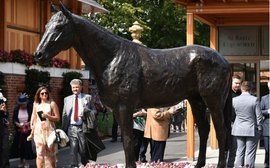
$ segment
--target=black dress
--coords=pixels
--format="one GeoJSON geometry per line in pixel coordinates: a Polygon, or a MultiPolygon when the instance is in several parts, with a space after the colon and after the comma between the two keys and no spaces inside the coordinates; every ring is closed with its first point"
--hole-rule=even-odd
{"type": "MultiPolygon", "coordinates": [[[[19,158],[23,159],[30,160],[34,159],[36,156],[32,149],[32,145],[31,141],[27,141],[27,137],[29,136],[31,132],[30,130],[26,133],[21,133],[20,128],[16,126],[15,122],[19,122],[18,118],[19,110],[19,106],[16,106],[14,110],[13,117],[13,121],[15,132],[14,138],[13,141],[11,148],[11,153],[10,158],[19,158]]],[[[30,121],[32,112],[32,108],[33,108],[31,104],[28,104],[27,107],[28,118],[28,122],[30,121]]]]}

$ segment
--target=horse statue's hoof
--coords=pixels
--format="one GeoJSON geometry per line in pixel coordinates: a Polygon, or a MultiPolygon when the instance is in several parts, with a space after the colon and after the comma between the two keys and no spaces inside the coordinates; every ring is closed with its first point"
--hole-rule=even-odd
{"type": "Polygon", "coordinates": [[[205,166],[205,161],[201,161],[203,162],[197,162],[196,166],[194,167],[197,168],[201,168],[205,166]]]}

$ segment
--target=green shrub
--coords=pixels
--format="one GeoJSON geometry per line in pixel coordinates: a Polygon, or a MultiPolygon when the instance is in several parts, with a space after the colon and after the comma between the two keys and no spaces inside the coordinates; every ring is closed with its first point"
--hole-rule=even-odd
{"type": "Polygon", "coordinates": [[[4,73],[0,71],[0,89],[4,90],[5,82],[5,77],[4,73]]]}
{"type": "Polygon", "coordinates": [[[63,98],[69,95],[73,94],[71,90],[70,83],[72,79],[81,79],[83,75],[81,73],[74,71],[70,71],[72,72],[67,72],[62,74],[63,78],[63,85],[62,94],[60,94],[64,97],[63,98]]]}
{"type": "Polygon", "coordinates": [[[26,73],[25,80],[25,85],[26,89],[25,91],[29,96],[29,98],[32,102],[34,99],[34,97],[37,90],[40,86],[47,86],[49,88],[50,77],[50,73],[47,71],[41,71],[34,69],[26,69],[25,72],[26,73]]]}
{"type": "Polygon", "coordinates": [[[104,138],[110,136],[111,136],[111,132],[113,121],[113,113],[111,112],[107,112],[106,114],[100,113],[99,112],[97,117],[98,123],[98,131],[101,137],[104,138]]]}

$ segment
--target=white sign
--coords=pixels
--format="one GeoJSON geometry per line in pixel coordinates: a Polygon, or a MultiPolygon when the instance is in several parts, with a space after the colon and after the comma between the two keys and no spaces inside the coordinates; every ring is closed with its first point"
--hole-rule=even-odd
{"type": "Polygon", "coordinates": [[[220,27],[219,30],[219,52],[223,55],[228,55],[247,56],[251,55],[249,56],[259,55],[258,38],[258,27],[220,27]]]}

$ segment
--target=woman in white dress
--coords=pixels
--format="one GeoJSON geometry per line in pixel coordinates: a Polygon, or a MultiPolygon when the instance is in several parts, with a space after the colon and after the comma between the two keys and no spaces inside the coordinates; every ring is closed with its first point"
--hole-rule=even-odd
{"type": "Polygon", "coordinates": [[[50,134],[54,131],[55,127],[55,126],[54,122],[59,121],[59,110],[57,105],[54,101],[50,99],[49,90],[45,87],[40,87],[37,91],[35,95],[34,105],[31,122],[32,131],[30,137],[29,135],[28,140],[32,139],[34,136],[34,139],[36,147],[36,152],[37,156],[36,161],[37,168],[55,168],[56,166],[56,155],[57,145],[55,144],[50,148],[48,148],[47,143],[48,138],[50,134]]]}

